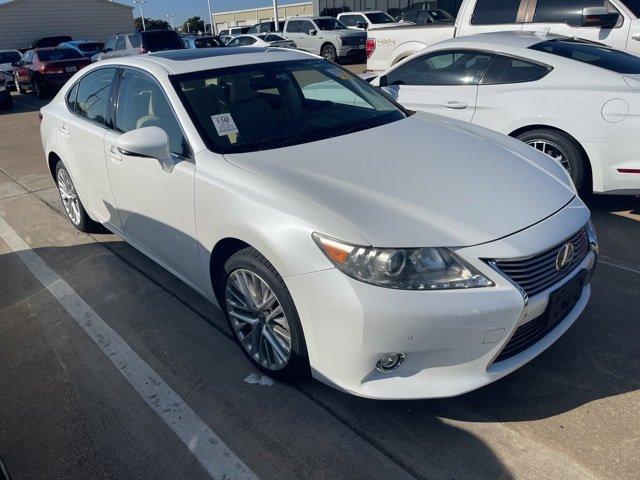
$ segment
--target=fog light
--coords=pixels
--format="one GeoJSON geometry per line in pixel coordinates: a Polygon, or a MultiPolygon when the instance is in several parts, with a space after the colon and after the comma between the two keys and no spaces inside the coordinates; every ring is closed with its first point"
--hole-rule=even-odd
{"type": "Polygon", "coordinates": [[[387,354],[381,357],[378,361],[376,367],[378,371],[385,373],[395,370],[404,362],[405,358],[405,354],[401,353],[394,353],[390,354],[387,354]]]}

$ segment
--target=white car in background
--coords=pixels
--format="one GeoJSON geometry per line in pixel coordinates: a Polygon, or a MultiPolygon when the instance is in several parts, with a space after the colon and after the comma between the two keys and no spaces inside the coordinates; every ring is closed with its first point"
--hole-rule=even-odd
{"type": "Polygon", "coordinates": [[[407,108],[439,114],[484,127],[515,137],[553,157],[568,169],[579,191],[618,194],[640,194],[640,57],[591,42],[554,35],[529,32],[499,32],[455,38],[422,50],[371,82],[382,87],[396,100],[407,108]]]}
{"type": "Polygon", "coordinates": [[[337,19],[341,21],[344,25],[350,29],[363,30],[367,30],[373,28],[393,26],[400,25],[397,21],[387,13],[379,10],[370,10],[372,11],[350,12],[345,12],[338,14],[337,19]]]}
{"type": "Polygon", "coordinates": [[[411,114],[344,68],[309,54],[293,50],[224,48],[164,52],[106,60],[76,74],[42,112],[41,134],[48,168],[56,181],[67,216],[82,232],[102,223],[222,308],[234,337],[254,366],[274,378],[286,380],[309,374],[344,391],[371,398],[394,399],[450,396],[476,389],[509,374],[545,350],[573,324],[590,299],[590,280],[598,254],[589,211],[578,197],[567,173],[557,162],[514,139],[457,121],[423,113],[411,114]]]}
{"type": "Polygon", "coordinates": [[[9,49],[7,50],[0,50],[0,77],[4,77],[4,85],[8,88],[15,88],[14,70],[15,70],[14,64],[21,61],[23,55],[18,51],[9,49]]]}
{"type": "Polygon", "coordinates": [[[245,47],[249,46],[258,47],[268,47],[291,48],[296,48],[295,42],[286,39],[276,34],[268,33],[254,35],[246,34],[236,36],[226,43],[226,46],[231,47],[245,47]]]}

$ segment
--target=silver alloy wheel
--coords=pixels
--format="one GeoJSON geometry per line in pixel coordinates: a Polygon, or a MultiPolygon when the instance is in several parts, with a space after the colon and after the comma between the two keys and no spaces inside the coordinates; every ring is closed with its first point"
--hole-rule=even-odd
{"type": "Polygon", "coordinates": [[[556,144],[548,140],[538,139],[533,139],[526,142],[529,146],[533,147],[551,157],[560,163],[570,174],[572,173],[570,164],[563,150],[556,144]]]}
{"type": "Polygon", "coordinates": [[[228,278],[225,293],[225,301],[232,326],[242,346],[255,361],[267,369],[274,371],[280,370],[288,364],[291,356],[291,335],[289,325],[285,314],[280,302],[272,290],[263,279],[256,274],[246,269],[239,269],[232,272],[228,278]]]}
{"type": "Polygon", "coordinates": [[[68,216],[74,225],[80,225],[81,220],[80,202],[77,193],[68,173],[63,167],[57,170],[57,181],[58,187],[63,204],[63,205],[68,216]]]}

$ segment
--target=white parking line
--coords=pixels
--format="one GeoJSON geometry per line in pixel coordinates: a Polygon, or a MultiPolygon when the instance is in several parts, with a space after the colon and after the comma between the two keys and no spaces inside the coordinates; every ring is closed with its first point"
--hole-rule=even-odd
{"type": "Polygon", "coordinates": [[[624,270],[638,274],[640,274],[640,270],[637,270],[632,268],[619,265],[612,263],[610,263],[601,259],[600,258],[599,263],[614,267],[620,269],[624,270]]]}
{"type": "Polygon", "coordinates": [[[30,270],[35,277],[55,298],[84,331],[92,339],[148,405],[182,441],[213,479],[257,479],[257,477],[222,441],[172,388],[139,356],[133,350],[63,279],[44,262],[0,215],[0,236],[30,270]]]}

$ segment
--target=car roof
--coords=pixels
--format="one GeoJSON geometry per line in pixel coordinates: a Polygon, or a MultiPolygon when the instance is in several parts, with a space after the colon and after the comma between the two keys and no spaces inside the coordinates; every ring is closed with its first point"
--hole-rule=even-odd
{"type": "Polygon", "coordinates": [[[532,46],[549,40],[566,39],[571,37],[552,34],[542,31],[538,32],[532,31],[505,31],[497,32],[483,33],[449,39],[438,44],[439,46],[450,45],[454,45],[460,43],[470,44],[471,43],[481,46],[497,46],[495,45],[518,48],[528,48],[532,46]]]}
{"type": "Polygon", "coordinates": [[[344,15],[364,14],[373,13],[384,13],[383,11],[379,10],[368,10],[366,11],[353,11],[343,12],[338,15],[338,17],[344,15]]]}
{"type": "Polygon", "coordinates": [[[223,48],[188,49],[157,52],[152,54],[121,57],[98,62],[102,65],[112,64],[137,67],[160,67],[171,75],[175,75],[213,69],[292,60],[303,60],[317,57],[308,53],[290,49],[282,49],[270,47],[229,47],[223,48]]]}

